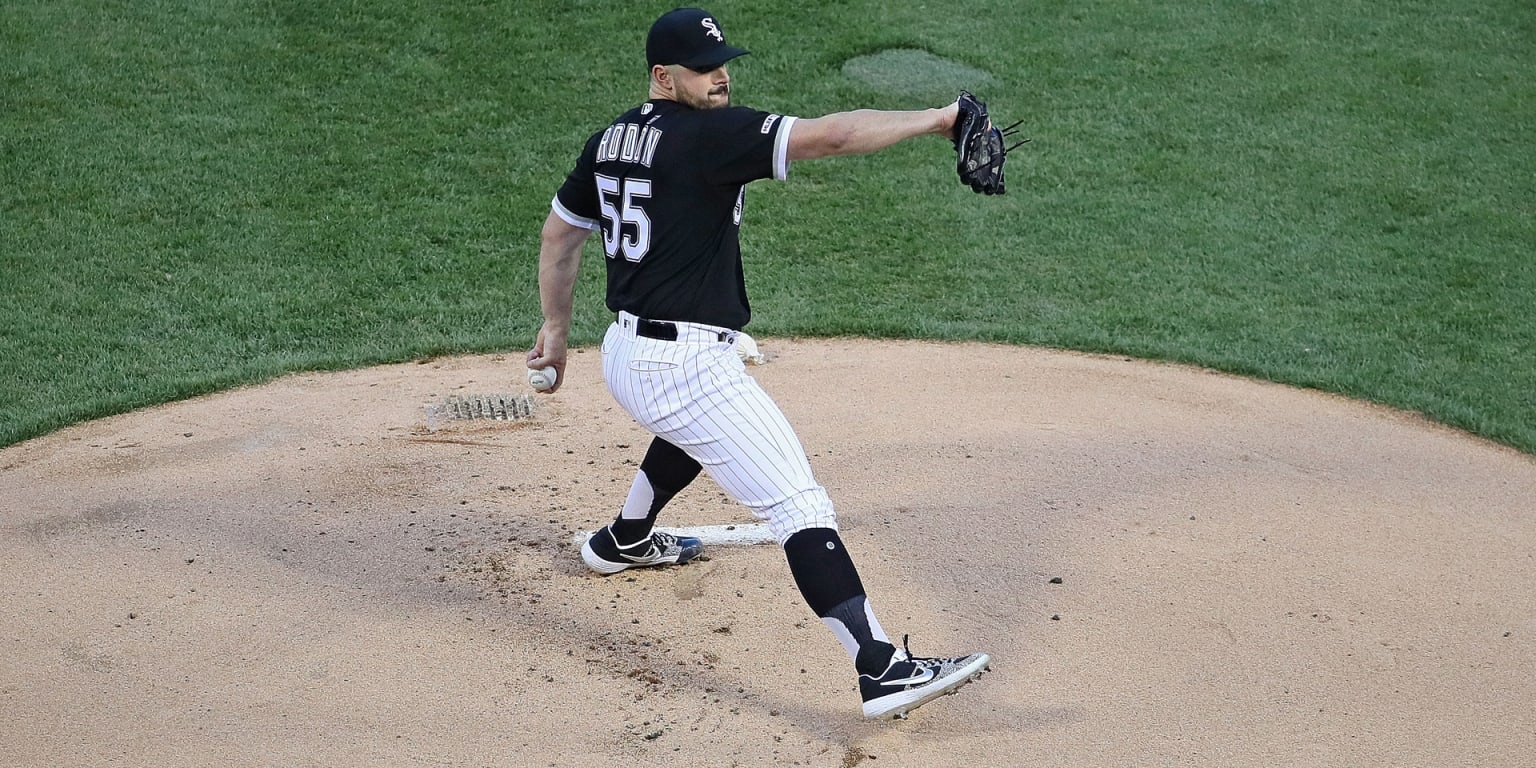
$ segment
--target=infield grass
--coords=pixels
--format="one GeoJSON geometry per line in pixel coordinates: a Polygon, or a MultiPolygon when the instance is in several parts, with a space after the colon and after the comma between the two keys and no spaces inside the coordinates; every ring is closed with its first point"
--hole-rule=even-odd
{"type": "MultiPolygon", "coordinates": [[[[993,78],[978,94],[1034,139],[1010,159],[1007,197],[981,198],[956,184],[948,143],[934,138],[876,155],[797,164],[788,183],[751,187],[743,235],[756,334],[859,335],[984,340],[1087,350],[1190,363],[1395,405],[1525,450],[1536,450],[1536,5],[1515,2],[968,2],[964,13],[860,0],[832,4],[734,1],[712,4],[733,42],[754,52],[732,67],[738,103],[809,116],[851,107],[920,108],[953,99],[951,73],[972,67],[993,78]],[[845,61],[890,50],[924,52],[956,63],[927,80],[917,67],[900,84],[845,76],[845,61]]],[[[586,135],[644,96],[643,30],[667,4],[293,0],[12,0],[0,8],[0,446],[78,421],[307,369],[336,369],[455,353],[526,349],[540,322],[534,279],[538,231],[553,193],[586,135]]],[[[593,343],[610,318],[601,304],[601,250],[589,245],[579,292],[575,343],[593,343]]]]}

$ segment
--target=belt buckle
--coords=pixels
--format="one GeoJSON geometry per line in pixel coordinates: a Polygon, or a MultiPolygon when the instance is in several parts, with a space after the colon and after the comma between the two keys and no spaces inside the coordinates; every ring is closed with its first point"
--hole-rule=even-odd
{"type": "Polygon", "coordinates": [[[679,330],[677,324],[670,322],[639,319],[638,323],[637,334],[654,339],[668,341],[676,341],[679,336],[679,330]]]}

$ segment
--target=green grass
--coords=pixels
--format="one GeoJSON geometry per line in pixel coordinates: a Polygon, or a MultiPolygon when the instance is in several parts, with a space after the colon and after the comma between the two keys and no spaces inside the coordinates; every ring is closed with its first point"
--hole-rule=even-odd
{"type": "MultiPolygon", "coordinates": [[[[740,103],[805,116],[859,106],[918,109],[950,98],[952,67],[901,89],[845,77],[845,61],[894,49],[925,52],[992,76],[981,96],[1035,139],[1011,157],[1007,197],[979,198],[955,182],[948,144],[934,138],[876,155],[797,164],[788,183],[752,186],[743,236],[757,333],[983,339],[1187,362],[1394,405],[1536,453],[1536,7],[1513,0],[1489,2],[971,2],[942,13],[915,4],[743,2],[713,4],[733,42],[754,51],[732,67],[740,103]]],[[[12,0],[0,8],[0,446],[87,419],[302,370],[344,368],[446,354],[527,348],[540,321],[534,282],[538,226],[583,137],[644,95],[643,31],[662,6],[593,2],[265,0],[12,0]]],[[[593,343],[603,327],[600,250],[589,246],[578,296],[577,342],[593,343]]]]}

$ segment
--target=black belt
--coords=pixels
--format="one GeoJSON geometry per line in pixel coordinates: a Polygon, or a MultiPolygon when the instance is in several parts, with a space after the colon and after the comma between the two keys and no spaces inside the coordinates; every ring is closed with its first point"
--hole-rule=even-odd
{"type": "MultiPolygon", "coordinates": [[[[673,341],[678,340],[678,328],[676,324],[671,322],[642,319],[637,319],[635,332],[637,336],[658,340],[673,341]]],[[[723,342],[730,340],[730,332],[721,330],[717,335],[717,340],[723,342]]]]}

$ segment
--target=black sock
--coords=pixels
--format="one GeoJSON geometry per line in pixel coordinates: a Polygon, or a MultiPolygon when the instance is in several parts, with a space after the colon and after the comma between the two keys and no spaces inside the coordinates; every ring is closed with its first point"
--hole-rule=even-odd
{"type": "Polygon", "coordinates": [[[701,465],[676,446],[658,437],[653,439],[642,462],[624,508],[611,525],[614,537],[621,546],[636,543],[648,537],[661,510],[674,496],[694,480],[702,469],[701,465]]]}
{"type": "Polygon", "coordinates": [[[884,671],[894,650],[869,609],[868,600],[854,564],[835,530],[824,528],[811,528],[794,533],[784,545],[791,572],[807,604],[838,636],[861,674],[877,675],[884,671]]]}

